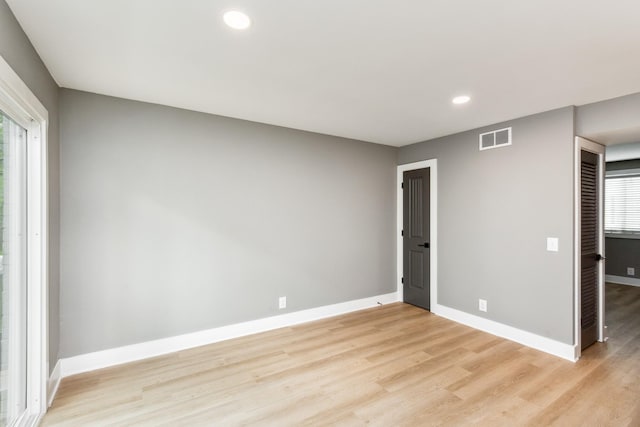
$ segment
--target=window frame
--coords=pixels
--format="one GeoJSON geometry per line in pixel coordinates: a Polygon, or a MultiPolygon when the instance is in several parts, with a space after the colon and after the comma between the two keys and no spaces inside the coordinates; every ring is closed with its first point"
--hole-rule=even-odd
{"type": "Polygon", "coordinates": [[[0,55],[0,109],[13,120],[27,130],[27,240],[27,357],[27,389],[26,410],[23,415],[17,422],[16,426],[36,426],[46,411],[47,405],[47,381],[49,373],[48,358],[48,176],[47,159],[48,111],[5,60],[0,55]]]}

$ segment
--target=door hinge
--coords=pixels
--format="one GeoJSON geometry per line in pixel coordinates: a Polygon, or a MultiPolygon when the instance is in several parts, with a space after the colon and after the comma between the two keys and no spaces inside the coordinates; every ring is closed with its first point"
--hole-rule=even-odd
{"type": "Polygon", "coordinates": [[[401,283],[404,284],[404,277],[401,278],[401,283]]]}
{"type": "Polygon", "coordinates": [[[404,189],[404,182],[401,183],[401,188],[404,189]]]}
{"type": "Polygon", "coordinates": [[[401,230],[401,236],[404,236],[404,230],[401,230]]]}

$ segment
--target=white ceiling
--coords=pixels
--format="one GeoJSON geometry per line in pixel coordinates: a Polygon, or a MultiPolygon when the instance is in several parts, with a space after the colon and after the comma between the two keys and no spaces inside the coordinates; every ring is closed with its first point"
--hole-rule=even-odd
{"type": "Polygon", "coordinates": [[[389,0],[120,0],[98,1],[74,0],[6,0],[57,82],[65,87],[396,146],[400,146],[567,105],[579,105],[640,91],[640,0],[389,0]],[[250,14],[254,25],[246,32],[230,30],[222,23],[222,13],[234,7],[250,14]],[[473,101],[463,106],[451,105],[452,96],[469,93],[473,101]]]}

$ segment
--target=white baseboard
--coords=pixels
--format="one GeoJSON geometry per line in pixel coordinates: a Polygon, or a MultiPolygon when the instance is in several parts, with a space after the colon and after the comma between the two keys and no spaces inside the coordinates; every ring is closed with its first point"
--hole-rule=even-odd
{"type": "Polygon", "coordinates": [[[559,342],[549,338],[541,336],[490,320],[455,309],[437,304],[431,307],[432,313],[474,328],[524,345],[565,359],[574,362],[577,360],[576,353],[576,346],[559,342]]]}
{"type": "MultiPolygon", "coordinates": [[[[175,352],[226,340],[339,315],[376,306],[399,301],[397,292],[285,314],[186,334],[60,359],[54,368],[48,382],[48,404],[51,405],[61,379],[68,376],[175,352]]],[[[434,304],[431,308],[432,313],[466,325],[574,362],[577,360],[575,346],[560,342],[442,305],[434,304]]]]}
{"type": "Polygon", "coordinates": [[[211,329],[187,334],[140,343],[61,359],[56,366],[62,378],[72,375],[179,351],[239,337],[330,317],[398,301],[398,296],[397,292],[310,309],[285,314],[211,329]]]}
{"type": "Polygon", "coordinates": [[[61,378],[61,362],[62,361],[58,360],[48,380],[47,385],[47,407],[50,407],[60,384],[61,378]]]}
{"type": "Polygon", "coordinates": [[[605,275],[605,282],[608,282],[617,284],[621,284],[640,287],[640,279],[631,277],[618,276],[612,275],[605,275]]]}

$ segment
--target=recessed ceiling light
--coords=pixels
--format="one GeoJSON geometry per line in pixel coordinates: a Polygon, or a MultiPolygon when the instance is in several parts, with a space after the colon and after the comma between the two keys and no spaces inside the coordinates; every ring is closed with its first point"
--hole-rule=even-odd
{"type": "Polygon", "coordinates": [[[251,21],[248,15],[242,12],[236,10],[232,10],[227,12],[223,15],[224,22],[230,27],[234,29],[242,30],[246,29],[251,25],[251,21]]]}
{"type": "Polygon", "coordinates": [[[458,96],[453,98],[452,101],[454,104],[464,104],[470,101],[470,97],[465,95],[461,96],[458,96]]]}

